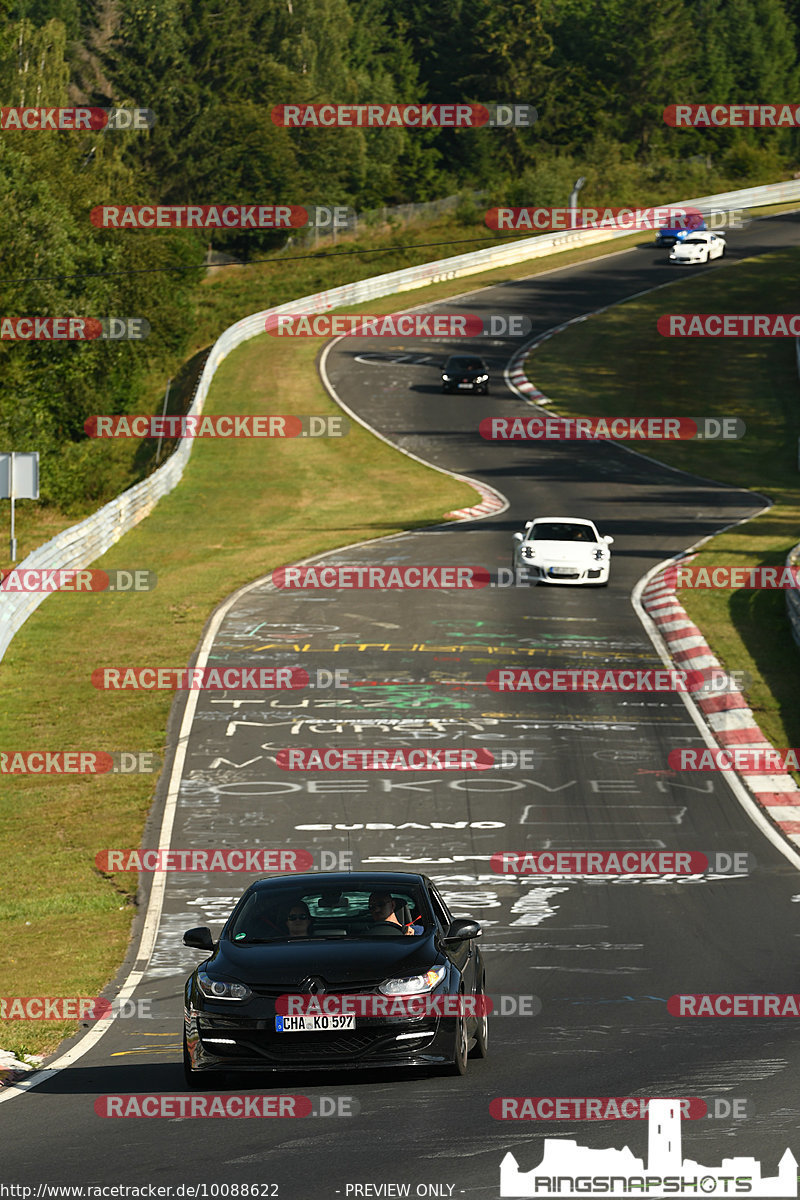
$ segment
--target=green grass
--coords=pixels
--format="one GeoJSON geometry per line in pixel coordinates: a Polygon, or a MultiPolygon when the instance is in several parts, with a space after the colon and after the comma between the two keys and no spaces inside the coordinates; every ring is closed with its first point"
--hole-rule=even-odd
{"type": "MultiPolygon", "coordinates": [[[[632,443],[633,448],[659,460],[709,478],[759,491],[773,500],[773,507],[757,518],[713,539],[697,558],[697,565],[780,565],[800,536],[800,474],[797,459],[800,424],[800,394],[793,339],[668,338],[658,335],[655,321],[664,313],[797,312],[797,280],[800,269],[800,248],[791,248],[715,270],[695,268],[650,295],[616,307],[554,337],[527,358],[527,376],[554,402],[551,411],[570,416],[739,416],[748,427],[744,439],[728,442],[632,443]]],[[[747,698],[765,735],[778,747],[800,745],[800,690],[797,685],[799,661],[790,633],[782,590],[682,590],[680,599],[726,668],[748,673],[747,698]]]]}
{"type": "MultiPolygon", "coordinates": [[[[5,749],[127,749],[163,753],[171,692],[99,692],[89,682],[93,668],[106,665],[183,665],[188,662],[211,610],[235,589],[283,563],[338,546],[440,521],[447,511],[477,502],[474,489],[411,461],[354,424],[343,439],[197,441],[180,487],[158,503],[152,514],[97,563],[101,566],[141,566],[156,570],[158,586],[144,594],[53,595],[36,611],[13,641],[0,667],[0,685],[4,698],[0,743],[5,749]]],[[[3,871],[0,883],[0,995],[94,995],[108,982],[123,958],[129,934],[137,879],[135,875],[104,876],[93,865],[98,850],[139,845],[155,782],[155,775],[7,778],[0,802],[3,871]]],[[[231,354],[219,368],[207,405],[207,412],[337,412],[314,372],[317,342],[278,343],[264,334],[231,354]]],[[[41,1053],[56,1047],[67,1026],[0,1021],[0,1047],[41,1053]]]]}

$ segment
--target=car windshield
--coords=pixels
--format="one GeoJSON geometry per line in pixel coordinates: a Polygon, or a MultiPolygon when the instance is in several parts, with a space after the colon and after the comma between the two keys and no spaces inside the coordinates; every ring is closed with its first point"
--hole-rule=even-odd
{"type": "Polygon", "coordinates": [[[481,371],[485,368],[483,363],[479,358],[459,357],[452,357],[445,363],[445,371],[481,371]]]}
{"type": "Polygon", "coordinates": [[[534,525],[531,529],[528,536],[528,541],[541,541],[545,540],[562,541],[575,541],[594,542],[596,539],[590,526],[584,524],[563,522],[555,522],[539,525],[534,525]]]}
{"type": "Polygon", "coordinates": [[[684,240],[684,245],[705,245],[705,239],[698,237],[690,237],[684,240]]]}
{"type": "Polygon", "coordinates": [[[428,932],[433,926],[432,914],[421,888],[390,886],[380,879],[358,886],[301,888],[287,880],[245,894],[231,919],[225,936],[239,945],[313,939],[355,939],[403,935],[403,925],[414,923],[416,933],[428,932]]]}

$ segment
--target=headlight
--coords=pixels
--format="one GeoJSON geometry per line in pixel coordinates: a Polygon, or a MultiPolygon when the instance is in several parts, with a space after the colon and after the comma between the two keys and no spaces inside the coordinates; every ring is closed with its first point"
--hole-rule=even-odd
{"type": "Polygon", "coordinates": [[[523,548],[523,556],[528,559],[532,559],[535,557],[536,551],[535,547],[528,545],[523,548]]]}
{"type": "Polygon", "coordinates": [[[476,382],[481,383],[479,382],[484,382],[488,380],[488,375],[481,375],[476,378],[476,382]]]}
{"type": "Polygon", "coordinates": [[[448,374],[443,374],[442,376],[442,380],[445,381],[451,381],[451,376],[447,375],[448,374]]]}
{"type": "Polygon", "coordinates": [[[602,559],[605,555],[606,551],[601,548],[597,548],[594,552],[594,557],[598,560],[602,559]]]}
{"type": "Polygon", "coordinates": [[[405,977],[386,980],[379,986],[378,991],[386,995],[397,996],[431,992],[445,976],[446,969],[443,965],[429,970],[423,974],[410,977],[405,977]]]}
{"type": "Polygon", "coordinates": [[[205,997],[216,1000],[243,1001],[250,999],[252,995],[251,990],[241,983],[212,979],[203,968],[199,968],[197,974],[198,984],[201,992],[205,997]]]}

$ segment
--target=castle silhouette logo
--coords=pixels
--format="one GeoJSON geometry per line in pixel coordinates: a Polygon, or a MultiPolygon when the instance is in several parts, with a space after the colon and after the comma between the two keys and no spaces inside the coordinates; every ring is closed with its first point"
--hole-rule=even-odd
{"type": "Polygon", "coordinates": [[[596,1194],[611,1197],[645,1196],[682,1198],[706,1196],[798,1197],[797,1160],[788,1148],[781,1159],[776,1177],[762,1178],[760,1161],[749,1157],[723,1159],[720,1168],[707,1168],[692,1160],[682,1158],[680,1100],[659,1099],[649,1101],[648,1154],[647,1166],[628,1149],[595,1149],[579,1146],[575,1140],[545,1138],[542,1163],[529,1172],[521,1172],[514,1155],[507,1153],[500,1166],[500,1197],[564,1198],[596,1194]]]}

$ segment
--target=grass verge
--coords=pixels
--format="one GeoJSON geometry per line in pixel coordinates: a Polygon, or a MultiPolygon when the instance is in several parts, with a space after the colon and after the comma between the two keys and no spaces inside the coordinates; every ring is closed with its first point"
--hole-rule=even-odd
{"type": "MultiPolygon", "coordinates": [[[[800,249],[794,247],[716,270],[697,267],[655,293],[618,306],[559,334],[529,356],[526,367],[529,378],[554,401],[552,411],[571,416],[739,416],[748,427],[744,439],[728,442],[635,443],[633,448],[653,458],[715,480],[759,491],[773,500],[773,507],[753,521],[714,538],[697,558],[697,565],[782,565],[790,548],[800,539],[800,476],[797,459],[800,430],[800,396],[793,339],[668,338],[658,335],[655,322],[663,313],[770,313],[795,311],[800,249]]],[[[800,690],[797,686],[799,659],[790,633],[783,591],[717,590],[681,591],[680,600],[726,668],[746,671],[748,701],[765,735],[778,747],[800,745],[800,690]]]]}

